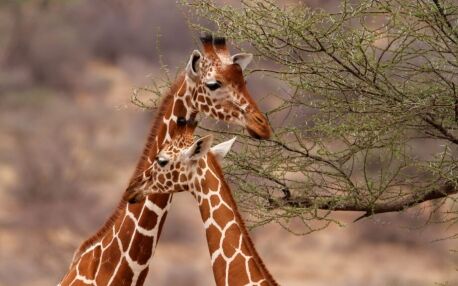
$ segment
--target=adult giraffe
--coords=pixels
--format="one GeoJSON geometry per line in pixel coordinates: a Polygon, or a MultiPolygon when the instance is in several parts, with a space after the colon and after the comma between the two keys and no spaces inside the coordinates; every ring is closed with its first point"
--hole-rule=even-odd
{"type": "MultiPolygon", "coordinates": [[[[198,111],[214,118],[244,126],[253,137],[263,139],[270,137],[271,131],[268,121],[260,111],[248,92],[242,72],[252,59],[252,54],[242,53],[230,56],[223,38],[217,38],[207,35],[201,38],[205,53],[195,50],[191,55],[184,73],[180,75],[163,100],[154,121],[143,153],[127,189],[129,194],[140,186],[142,175],[152,164],[160,148],[172,138],[179,127],[194,121],[198,111]]],[[[150,261],[154,253],[172,198],[172,194],[152,194],[138,203],[130,204],[123,198],[114,213],[100,230],[93,236],[84,242],[75,253],[69,269],[59,285],[127,285],[132,286],[143,285],[148,273],[150,261]]]]}
{"type": "Polygon", "coordinates": [[[235,139],[227,141],[211,148],[212,136],[210,135],[193,142],[193,127],[183,127],[187,130],[182,134],[177,134],[170,143],[166,143],[149,170],[145,170],[142,181],[142,187],[137,189],[130,194],[130,198],[135,201],[141,199],[152,192],[159,193],[171,193],[189,190],[198,202],[201,215],[206,231],[207,240],[210,253],[214,277],[217,285],[233,286],[237,285],[266,286],[278,285],[266,268],[255,248],[238,210],[230,189],[224,178],[218,159],[222,159],[230,149],[235,139]]]}

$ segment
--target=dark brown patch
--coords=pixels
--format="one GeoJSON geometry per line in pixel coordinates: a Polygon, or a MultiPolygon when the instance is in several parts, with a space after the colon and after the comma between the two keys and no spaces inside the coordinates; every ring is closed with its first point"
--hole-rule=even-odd
{"type": "Polygon", "coordinates": [[[123,212],[124,216],[123,217],[119,217],[115,222],[114,224],[114,228],[115,234],[118,233],[124,220],[125,214],[125,212],[123,212]]]}
{"type": "Polygon", "coordinates": [[[202,191],[202,187],[200,182],[199,179],[195,178],[194,180],[194,184],[195,192],[198,193],[202,191]]]}
{"type": "Polygon", "coordinates": [[[97,285],[106,285],[111,277],[121,257],[121,253],[118,246],[118,243],[115,239],[106,250],[105,248],[100,261],[100,268],[98,274],[96,278],[97,285]]]}
{"type": "Polygon", "coordinates": [[[253,281],[258,281],[262,279],[262,275],[256,264],[254,259],[252,257],[248,262],[248,266],[251,277],[253,281]]]}
{"type": "Polygon", "coordinates": [[[209,248],[210,252],[212,253],[218,249],[219,249],[220,242],[221,238],[221,233],[214,225],[210,225],[206,230],[206,235],[209,248]]]}
{"type": "Polygon", "coordinates": [[[124,221],[118,234],[118,236],[121,241],[122,247],[123,247],[123,251],[126,251],[128,247],[133,235],[135,231],[135,224],[131,218],[127,216],[124,221]]]}
{"type": "Polygon", "coordinates": [[[145,207],[141,216],[139,220],[138,221],[139,226],[147,230],[150,230],[154,228],[154,227],[157,223],[158,215],[154,212],[145,207]]]}
{"type": "Polygon", "coordinates": [[[241,233],[239,228],[236,224],[232,224],[225,232],[223,235],[224,242],[223,245],[223,251],[226,256],[231,257],[235,252],[239,244],[241,233]]]}
{"type": "Polygon", "coordinates": [[[113,234],[112,230],[109,230],[103,238],[102,240],[102,244],[104,248],[113,240],[113,234]]]}
{"type": "Polygon", "coordinates": [[[173,170],[172,173],[172,181],[174,182],[178,182],[178,179],[180,174],[177,170],[173,170]]]}
{"type": "Polygon", "coordinates": [[[156,204],[159,208],[163,209],[167,206],[170,196],[169,194],[155,194],[154,197],[154,204],[156,204]]]}
{"type": "Polygon", "coordinates": [[[128,264],[125,258],[123,258],[120,266],[114,277],[113,281],[112,281],[111,285],[122,286],[131,286],[132,280],[134,274],[132,270],[128,264]]]}
{"type": "Polygon", "coordinates": [[[215,260],[215,261],[212,267],[213,267],[213,271],[215,280],[216,281],[216,285],[223,285],[225,284],[226,272],[226,262],[222,257],[220,254],[215,260]]]}
{"type": "Polygon", "coordinates": [[[190,107],[192,106],[191,97],[192,96],[188,96],[184,99],[186,100],[186,105],[190,107]]]}
{"type": "MultiPolygon", "coordinates": [[[[167,127],[166,129],[165,124],[163,129],[162,127],[159,131],[157,138],[158,138],[158,142],[162,142],[164,139],[167,132],[167,127]]],[[[148,158],[154,159],[156,156],[160,147],[158,146],[155,148],[156,150],[155,154],[148,158]]],[[[154,146],[156,145],[155,143],[154,146]]]]}
{"type": "Polygon", "coordinates": [[[157,241],[159,241],[159,240],[163,226],[166,219],[167,213],[168,213],[167,211],[163,214],[162,219],[162,221],[161,219],[159,223],[159,227],[157,241]]]}
{"type": "Polygon", "coordinates": [[[204,199],[199,206],[202,219],[203,222],[207,221],[207,220],[210,216],[210,208],[208,200],[204,199]]]}
{"type": "Polygon", "coordinates": [[[97,247],[82,256],[79,265],[79,273],[81,273],[89,279],[91,279],[91,280],[95,278],[95,274],[100,260],[101,251],[101,247],[97,245],[97,247]]]}
{"type": "Polygon", "coordinates": [[[149,267],[147,267],[139,274],[137,282],[135,286],[141,286],[143,285],[148,273],[149,267]]]}
{"type": "Polygon", "coordinates": [[[148,261],[152,254],[153,238],[153,237],[146,236],[142,234],[137,231],[134,236],[131,247],[129,251],[129,254],[132,259],[143,265],[144,264],[148,261]]]}
{"type": "Polygon", "coordinates": [[[218,190],[218,189],[220,186],[219,180],[211,173],[213,172],[207,172],[204,180],[204,184],[205,188],[207,188],[214,191],[218,190]]]}
{"type": "MultiPolygon", "coordinates": [[[[170,134],[172,137],[174,133],[177,128],[177,123],[173,120],[172,119],[169,123],[169,129],[168,129],[170,133],[170,134]]],[[[165,138],[165,135],[164,136],[165,138]]]]}
{"type": "Polygon", "coordinates": [[[72,269],[64,278],[61,282],[61,284],[62,286],[71,285],[70,283],[74,280],[77,274],[75,268],[72,268],[72,269]]]}
{"type": "Polygon", "coordinates": [[[134,217],[138,218],[139,217],[141,213],[143,208],[143,204],[139,204],[137,203],[135,204],[128,204],[127,207],[130,213],[131,212],[134,216],[134,217]]]}
{"type": "Polygon", "coordinates": [[[158,182],[161,182],[159,183],[164,184],[165,180],[166,180],[164,174],[159,174],[157,180],[158,178],[158,182]]]}
{"type": "Polygon", "coordinates": [[[229,281],[229,285],[245,285],[249,283],[249,278],[246,272],[245,259],[240,255],[241,254],[237,255],[235,259],[230,263],[229,270],[230,273],[228,283],[229,281]]]}
{"type": "Polygon", "coordinates": [[[211,206],[213,207],[217,206],[220,202],[220,198],[216,195],[212,195],[210,198],[211,206]]]}
{"type": "Polygon", "coordinates": [[[173,113],[178,117],[183,116],[181,115],[186,114],[186,108],[182,100],[177,100],[174,105],[174,108],[173,113]]]}
{"type": "Polygon", "coordinates": [[[225,68],[221,71],[221,75],[226,79],[230,79],[230,83],[236,87],[238,88],[245,87],[245,81],[241,67],[237,64],[226,65],[225,68]]]}

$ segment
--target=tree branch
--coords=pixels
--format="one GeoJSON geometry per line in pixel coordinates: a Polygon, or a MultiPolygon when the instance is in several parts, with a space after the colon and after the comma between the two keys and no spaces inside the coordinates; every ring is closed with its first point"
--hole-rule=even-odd
{"type": "Polygon", "coordinates": [[[366,204],[355,204],[355,201],[350,201],[336,200],[336,197],[331,197],[321,201],[312,198],[298,197],[293,197],[286,192],[284,197],[271,208],[277,208],[281,206],[287,206],[297,208],[311,208],[311,207],[323,210],[340,211],[358,211],[365,212],[365,214],[356,220],[376,214],[401,211],[425,202],[447,197],[458,193],[458,187],[452,183],[447,183],[440,187],[421,194],[413,194],[403,199],[397,199],[386,202],[378,202],[366,204]]]}

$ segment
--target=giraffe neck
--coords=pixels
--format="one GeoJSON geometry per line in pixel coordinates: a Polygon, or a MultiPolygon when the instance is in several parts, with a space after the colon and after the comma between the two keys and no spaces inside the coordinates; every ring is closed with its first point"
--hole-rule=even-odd
{"type": "MultiPolygon", "coordinates": [[[[148,273],[150,261],[154,254],[172,198],[172,194],[151,194],[144,201],[134,204],[129,204],[123,199],[119,204],[117,209],[104,226],[98,231],[96,235],[84,242],[75,254],[69,271],[59,285],[123,285],[136,286],[143,285],[148,273]]],[[[129,185],[130,188],[137,183],[136,179],[147,171],[162,145],[169,141],[176,130],[178,117],[183,117],[187,120],[195,115],[189,99],[192,95],[193,85],[182,75],[177,80],[170,92],[164,99],[156,116],[141,158],[137,165],[136,169],[129,185]]]]}
{"type": "Polygon", "coordinates": [[[212,266],[215,279],[217,285],[278,285],[266,268],[258,254],[251,239],[233,198],[229,187],[225,181],[222,171],[214,156],[210,154],[207,157],[207,169],[201,184],[201,189],[193,193],[199,203],[199,207],[206,231],[206,235],[211,258],[212,266]]]}

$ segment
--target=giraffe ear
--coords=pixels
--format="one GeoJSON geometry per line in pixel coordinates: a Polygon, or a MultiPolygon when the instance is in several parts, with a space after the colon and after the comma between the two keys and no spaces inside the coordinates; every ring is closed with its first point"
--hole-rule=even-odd
{"type": "Polygon", "coordinates": [[[235,137],[231,139],[227,141],[226,141],[214,146],[210,149],[211,151],[220,162],[222,161],[222,160],[227,154],[230,151],[233,144],[236,141],[237,137],[235,137]]]}
{"type": "Polygon", "coordinates": [[[243,71],[249,65],[253,58],[253,54],[247,53],[240,53],[233,55],[231,58],[234,64],[238,64],[241,68],[243,71]]]}
{"type": "Polygon", "coordinates": [[[188,63],[186,67],[186,72],[189,77],[193,78],[197,77],[199,66],[199,61],[200,61],[202,57],[201,53],[197,50],[194,50],[191,55],[188,63]]]}
{"type": "Polygon", "coordinates": [[[203,137],[198,140],[190,147],[183,151],[183,155],[184,159],[187,159],[195,162],[199,160],[205,155],[207,154],[210,149],[213,140],[213,136],[212,135],[208,135],[204,137],[203,137]]]}

